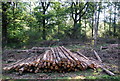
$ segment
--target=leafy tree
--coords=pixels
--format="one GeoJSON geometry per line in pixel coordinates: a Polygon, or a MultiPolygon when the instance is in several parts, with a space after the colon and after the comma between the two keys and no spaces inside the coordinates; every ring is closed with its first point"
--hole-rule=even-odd
{"type": "Polygon", "coordinates": [[[78,38],[77,37],[78,32],[77,34],[78,31],[79,26],[80,28],[81,23],[81,19],[85,14],[88,9],[89,4],[87,1],[85,4],[77,2],[72,2],[71,5],[71,16],[73,20],[74,23],[72,31],[74,31],[72,33],[72,37],[74,38],[78,38]],[[79,21],[79,25],[78,23],[79,21]]]}

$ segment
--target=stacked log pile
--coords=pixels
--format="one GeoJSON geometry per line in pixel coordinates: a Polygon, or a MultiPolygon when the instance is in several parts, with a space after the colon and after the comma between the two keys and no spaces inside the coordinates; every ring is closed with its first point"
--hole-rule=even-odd
{"type": "MultiPolygon", "coordinates": [[[[41,72],[55,72],[53,71],[62,72],[68,72],[73,71],[84,70],[88,68],[92,68],[92,69],[96,68],[101,67],[100,63],[97,62],[93,60],[91,60],[79,52],[74,53],[62,46],[60,46],[58,47],[50,48],[43,53],[39,55],[31,56],[32,57],[22,59],[8,66],[3,68],[3,69],[8,71],[9,70],[13,70],[18,71],[21,75],[24,72],[32,72],[36,73],[41,72]]],[[[39,48],[35,48],[33,49],[37,49],[39,48]]]]}

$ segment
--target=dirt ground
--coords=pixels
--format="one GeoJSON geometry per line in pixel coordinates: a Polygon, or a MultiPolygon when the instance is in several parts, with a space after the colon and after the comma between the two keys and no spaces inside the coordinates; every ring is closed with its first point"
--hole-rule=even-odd
{"type": "MultiPolygon", "coordinates": [[[[92,78],[106,76],[107,74],[100,69],[99,69],[96,71],[92,69],[86,69],[88,70],[74,72],[62,73],[53,72],[51,73],[24,73],[21,75],[20,76],[18,72],[4,72],[3,70],[3,79],[83,79],[90,78],[90,79],[92,78]]],[[[98,44],[100,45],[96,46],[96,50],[99,55],[101,58],[103,62],[107,67],[107,69],[108,69],[116,74],[116,76],[120,75],[120,71],[118,65],[119,67],[119,58],[118,51],[119,53],[119,48],[110,47],[108,46],[111,45],[109,44],[98,44]],[[100,50],[100,47],[104,45],[109,47],[109,48],[108,49],[104,49],[100,50]]],[[[10,50],[4,50],[2,56],[2,66],[4,67],[11,63],[15,62],[20,59],[28,57],[33,55],[36,53],[20,53],[14,52],[16,51],[12,49],[10,50]]],[[[73,51],[79,51],[84,54],[84,55],[88,57],[92,57],[96,59],[93,51],[92,50],[93,46],[88,43],[86,44],[82,44],[70,45],[66,45],[65,47],[72,50],[73,51]]]]}

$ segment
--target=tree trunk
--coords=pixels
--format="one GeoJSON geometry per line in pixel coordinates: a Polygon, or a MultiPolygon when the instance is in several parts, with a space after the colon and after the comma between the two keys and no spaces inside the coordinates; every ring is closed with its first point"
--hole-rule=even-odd
{"type": "Polygon", "coordinates": [[[77,37],[76,33],[77,35],[77,22],[75,20],[74,23],[73,34],[72,32],[73,36],[72,37],[76,39],[77,37]]]}
{"type": "Polygon", "coordinates": [[[8,23],[7,18],[7,13],[6,12],[8,8],[8,5],[12,4],[10,3],[12,2],[8,2],[6,3],[2,2],[2,40],[3,48],[7,43],[7,27],[8,23]]]}
{"type": "Polygon", "coordinates": [[[94,17],[92,17],[92,38],[94,35],[94,28],[93,30],[94,24],[94,17]]]}
{"type": "Polygon", "coordinates": [[[97,32],[97,36],[98,34],[98,30],[99,22],[100,10],[101,9],[99,5],[99,8],[97,20],[97,28],[96,26],[97,30],[96,28],[97,32]]]}
{"type": "Polygon", "coordinates": [[[13,26],[15,30],[15,2],[13,2],[13,26]]]}
{"type": "Polygon", "coordinates": [[[98,15],[96,11],[95,16],[95,18],[96,16],[95,21],[94,34],[94,46],[96,47],[98,35],[98,30],[99,22],[99,18],[101,7],[100,9],[100,4],[98,4],[98,15]]]}
{"type": "Polygon", "coordinates": [[[105,29],[105,6],[104,8],[104,31],[105,29]]]}
{"type": "Polygon", "coordinates": [[[42,35],[43,40],[46,40],[46,25],[45,20],[46,20],[45,16],[45,12],[46,12],[50,4],[50,2],[46,3],[47,2],[41,2],[43,11],[42,23],[43,25],[43,32],[42,30],[43,37],[42,35]]]}
{"type": "Polygon", "coordinates": [[[96,20],[97,16],[97,11],[95,12],[94,23],[94,29],[93,27],[94,31],[94,37],[93,35],[94,41],[94,48],[96,46],[97,40],[97,24],[96,26],[97,23],[96,22],[97,18],[96,20]]]}
{"type": "Polygon", "coordinates": [[[87,22],[86,21],[88,19],[85,19],[85,35],[86,37],[86,26],[87,22]]]}
{"type": "Polygon", "coordinates": [[[115,37],[116,29],[116,3],[117,5],[116,1],[115,4],[114,9],[115,7],[114,11],[115,9],[114,14],[114,25],[113,23],[114,29],[114,35],[115,37]]]}
{"type": "Polygon", "coordinates": [[[93,10],[92,22],[92,38],[94,35],[94,15],[95,11],[93,10]]]}
{"type": "MultiPolygon", "coordinates": [[[[41,25],[41,21],[39,20],[38,24],[39,22],[39,26],[38,31],[41,32],[41,28],[40,30],[41,25]]],[[[39,8],[39,13],[41,10],[41,8],[39,8]]],[[[42,2],[39,2],[39,6],[41,3],[42,2]]]]}
{"type": "MultiPolygon", "coordinates": [[[[43,40],[46,40],[46,31],[45,22],[45,18],[43,16],[43,40]]],[[[45,16],[45,11],[43,13],[45,16]]]]}
{"type": "Polygon", "coordinates": [[[110,20],[109,27],[109,34],[110,36],[111,28],[111,17],[112,19],[111,15],[112,17],[111,10],[111,6],[110,8],[110,15],[109,22],[110,20]]]}
{"type": "Polygon", "coordinates": [[[111,30],[111,12],[110,14],[110,18],[109,29],[109,33],[111,30]]]}

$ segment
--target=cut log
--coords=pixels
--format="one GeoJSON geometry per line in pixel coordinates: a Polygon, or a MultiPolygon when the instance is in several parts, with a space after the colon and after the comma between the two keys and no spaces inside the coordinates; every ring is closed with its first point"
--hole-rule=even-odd
{"type": "Polygon", "coordinates": [[[59,62],[57,60],[56,57],[55,53],[52,47],[51,49],[53,56],[53,66],[57,65],[55,64],[59,62]]]}
{"type": "Polygon", "coordinates": [[[93,50],[96,57],[101,63],[102,61],[98,54],[95,50],[93,50]]]}
{"type": "MultiPolygon", "coordinates": [[[[107,69],[103,67],[105,66],[100,66],[100,68],[101,68],[108,74],[112,76],[113,76],[116,75],[107,69]]],[[[101,58],[99,56],[95,50],[93,50],[96,57],[97,57],[98,61],[102,62],[101,58]]]]}
{"type": "Polygon", "coordinates": [[[88,60],[90,59],[78,51],[76,53],[88,60]]]}
{"type": "Polygon", "coordinates": [[[73,52],[71,52],[63,46],[62,47],[69,55],[70,56],[76,61],[79,60],[71,53],[73,52]]]}
{"type": "MultiPolygon", "coordinates": [[[[101,61],[99,60],[91,59],[82,54],[83,53],[78,52],[74,53],[62,46],[58,46],[60,47],[49,48],[49,49],[47,48],[47,49],[44,53],[37,55],[39,54],[17,61],[17,62],[10,65],[4,68],[4,70],[13,70],[18,71],[21,75],[24,72],[32,72],[36,73],[41,72],[49,72],[53,71],[62,72],[64,73],[65,72],[73,71],[84,70],[88,68],[89,67],[93,69],[97,68],[101,68],[109,74],[112,75],[113,75],[115,74],[111,72],[105,68],[104,69],[104,65],[102,65],[102,59],[101,61]]],[[[38,51],[46,49],[46,48],[36,47],[34,47],[28,51],[30,52],[31,50],[34,51],[38,51]]],[[[97,55],[99,54],[95,54],[98,59],[99,59],[101,58],[97,55]]]]}
{"type": "Polygon", "coordinates": [[[67,59],[71,61],[76,61],[71,57],[70,57],[68,53],[60,47],[59,48],[63,54],[67,57],[67,59]]]}
{"type": "Polygon", "coordinates": [[[116,75],[115,74],[107,69],[102,67],[101,67],[106,73],[112,76],[116,75]]]}
{"type": "MultiPolygon", "coordinates": [[[[67,51],[65,51],[60,47],[59,47],[62,53],[66,56],[68,60],[65,62],[65,66],[68,65],[68,63],[71,67],[74,66],[75,62],[76,61],[72,59],[66,52],[67,51]]],[[[66,68],[67,67],[65,67],[65,68],[66,68]]]]}
{"type": "Polygon", "coordinates": [[[24,67],[23,67],[19,69],[19,74],[22,74],[25,69],[24,67]]]}

